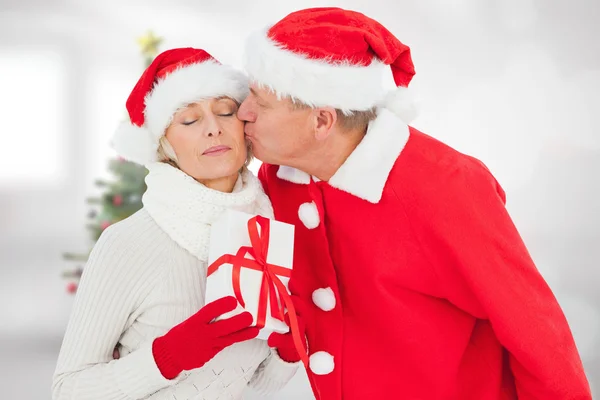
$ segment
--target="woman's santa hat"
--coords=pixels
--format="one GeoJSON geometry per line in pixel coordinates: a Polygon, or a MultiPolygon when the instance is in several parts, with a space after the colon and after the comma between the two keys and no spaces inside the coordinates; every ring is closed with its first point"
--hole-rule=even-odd
{"type": "Polygon", "coordinates": [[[248,94],[248,86],[247,77],[239,71],[221,64],[204,50],[192,48],[177,48],[160,53],[147,68],[132,91],[126,103],[130,120],[121,124],[113,137],[111,144],[120,156],[126,159],[143,165],[156,160],[160,139],[171,122],[173,116],[178,110],[203,99],[228,96],[241,103],[248,94]]]}
{"type": "Polygon", "coordinates": [[[377,106],[384,106],[397,114],[406,122],[415,116],[414,106],[407,96],[406,89],[415,73],[409,47],[400,42],[396,37],[378,22],[360,13],[336,8],[311,8],[292,13],[268,29],[251,35],[246,45],[245,65],[251,79],[281,95],[286,95],[314,107],[331,106],[347,112],[367,110],[377,106]],[[390,67],[397,89],[387,94],[383,84],[384,69],[390,67]]]}

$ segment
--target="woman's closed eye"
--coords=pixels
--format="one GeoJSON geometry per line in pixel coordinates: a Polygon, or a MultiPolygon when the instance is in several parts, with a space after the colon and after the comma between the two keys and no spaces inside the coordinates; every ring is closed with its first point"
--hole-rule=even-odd
{"type": "Polygon", "coordinates": [[[197,119],[194,120],[181,122],[183,123],[181,124],[188,126],[193,124],[199,120],[197,119]]]}
{"type": "MultiPolygon", "coordinates": [[[[230,117],[236,114],[237,108],[232,105],[228,104],[218,104],[213,110],[214,114],[220,117],[230,117]]],[[[222,99],[221,103],[226,103],[222,99]]]]}

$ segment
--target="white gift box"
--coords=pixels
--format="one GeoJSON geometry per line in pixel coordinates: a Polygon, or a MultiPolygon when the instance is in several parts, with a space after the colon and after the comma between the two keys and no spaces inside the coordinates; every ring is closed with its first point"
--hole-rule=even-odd
{"type": "MultiPolygon", "coordinates": [[[[242,246],[252,247],[248,228],[248,222],[254,215],[228,209],[219,219],[212,224],[208,260],[209,266],[222,256],[227,254],[236,255],[242,246]]],[[[294,229],[292,225],[270,219],[269,247],[266,262],[275,265],[286,268],[291,270],[293,265],[294,229]]],[[[245,309],[238,305],[237,309],[229,313],[223,314],[220,319],[227,318],[240,313],[245,310],[251,313],[256,324],[259,305],[259,296],[264,272],[242,267],[240,274],[240,282],[241,294],[245,304],[245,309]]],[[[230,295],[235,297],[232,281],[232,264],[225,263],[220,266],[207,278],[205,304],[230,295]]],[[[272,332],[286,333],[290,330],[286,323],[271,316],[270,300],[268,301],[265,325],[260,331],[258,338],[266,340],[272,332]]],[[[289,277],[277,276],[289,293],[288,285],[289,277]]],[[[246,254],[244,258],[253,259],[250,255],[246,254]]],[[[262,235],[260,226],[257,231],[262,235]]],[[[283,300],[279,299],[281,305],[283,300]]]]}

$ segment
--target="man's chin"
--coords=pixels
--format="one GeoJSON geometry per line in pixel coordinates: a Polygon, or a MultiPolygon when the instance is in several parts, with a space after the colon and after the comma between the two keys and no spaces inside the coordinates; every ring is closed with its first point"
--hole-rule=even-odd
{"type": "Polygon", "coordinates": [[[264,157],[259,153],[254,152],[253,154],[255,159],[264,163],[269,163],[268,158],[268,157],[266,158],[264,157]]]}
{"type": "Polygon", "coordinates": [[[246,138],[250,144],[248,149],[252,152],[253,158],[263,162],[267,162],[262,159],[262,153],[260,147],[254,142],[247,137],[246,138]]]}
{"type": "Polygon", "coordinates": [[[250,141],[251,145],[251,149],[254,159],[255,159],[263,163],[279,165],[277,161],[276,157],[272,157],[273,153],[269,154],[269,152],[264,150],[259,144],[258,142],[254,141],[250,141]]]}

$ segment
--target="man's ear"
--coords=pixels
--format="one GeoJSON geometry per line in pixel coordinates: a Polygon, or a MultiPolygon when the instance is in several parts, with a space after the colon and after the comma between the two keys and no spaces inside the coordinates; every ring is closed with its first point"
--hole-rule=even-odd
{"type": "Polygon", "coordinates": [[[323,140],[329,136],[331,132],[333,127],[337,120],[337,114],[336,110],[332,107],[321,107],[313,109],[314,126],[315,138],[318,140],[323,140]]]}

